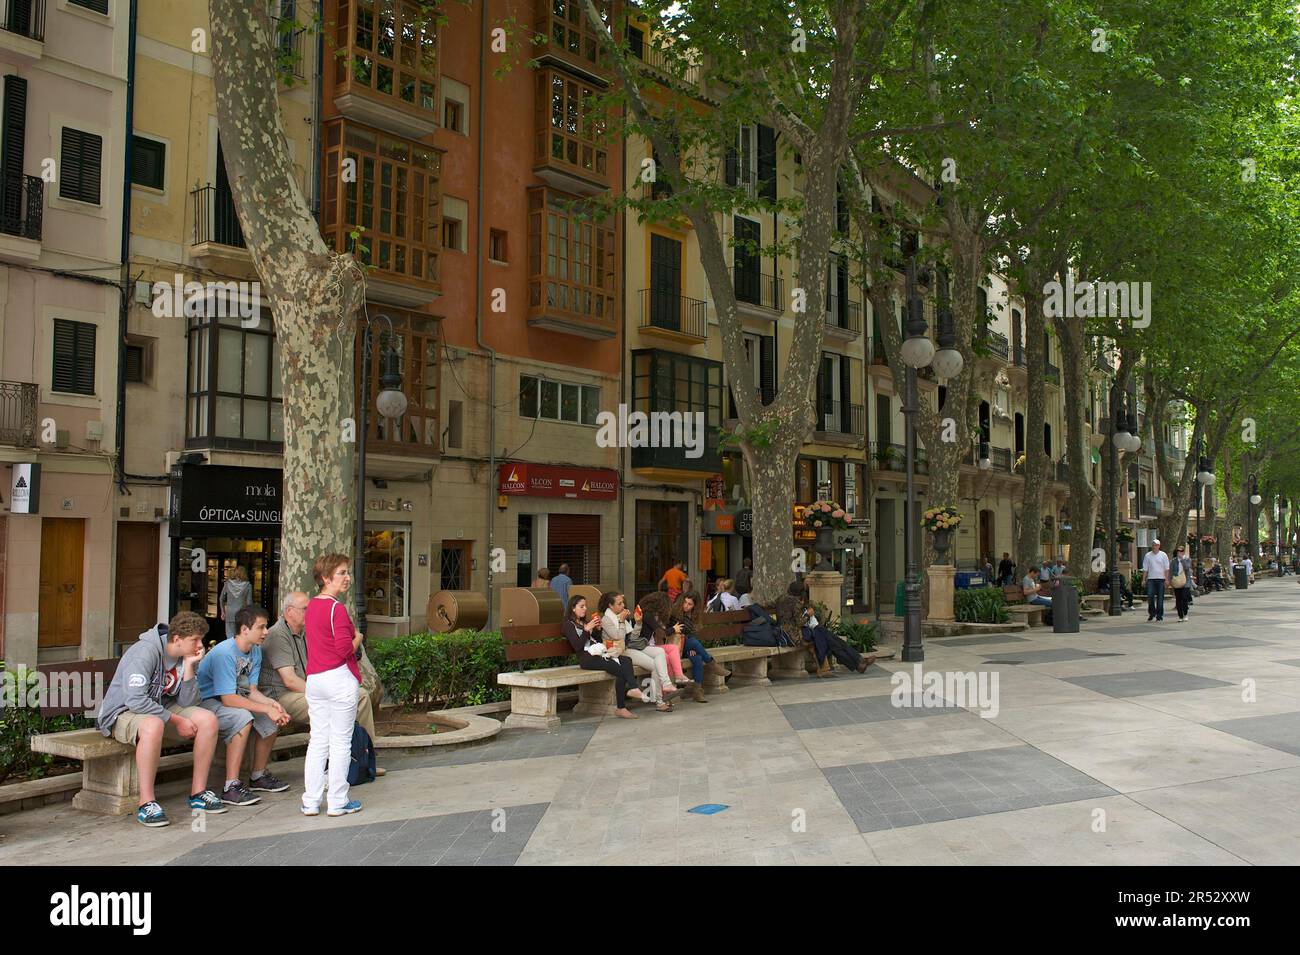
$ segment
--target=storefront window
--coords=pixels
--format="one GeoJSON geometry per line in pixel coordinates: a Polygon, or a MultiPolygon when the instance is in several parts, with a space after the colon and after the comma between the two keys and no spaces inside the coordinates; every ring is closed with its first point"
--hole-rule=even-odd
{"type": "Polygon", "coordinates": [[[636,548],[635,591],[638,599],[656,589],[661,576],[676,561],[684,561],[693,577],[698,580],[698,573],[688,549],[688,504],[637,500],[636,509],[636,548]]]}
{"type": "Polygon", "coordinates": [[[365,533],[365,576],[366,612],[368,617],[401,619],[408,616],[406,597],[409,537],[409,529],[405,527],[385,527],[368,524],[365,533]]]}

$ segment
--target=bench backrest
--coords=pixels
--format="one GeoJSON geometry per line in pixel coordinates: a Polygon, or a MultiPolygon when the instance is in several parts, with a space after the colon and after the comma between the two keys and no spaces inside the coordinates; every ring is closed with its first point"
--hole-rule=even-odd
{"type": "Polygon", "coordinates": [[[78,715],[97,709],[119,663],[118,659],[86,660],[38,665],[34,671],[44,675],[44,693],[40,710],[42,716],[78,715]]]}
{"type": "Polygon", "coordinates": [[[747,608],[741,610],[702,614],[701,621],[695,636],[706,646],[737,639],[743,634],[744,627],[750,622],[751,617],[747,608]]]}
{"type": "Polygon", "coordinates": [[[521,661],[554,657],[574,657],[574,650],[563,634],[563,624],[549,624],[503,627],[501,632],[506,652],[506,660],[512,663],[521,661]]]}
{"type": "Polygon", "coordinates": [[[1003,585],[1004,595],[1008,603],[1012,604],[1024,602],[1025,598],[1022,587],[1019,584],[1003,585]]]}

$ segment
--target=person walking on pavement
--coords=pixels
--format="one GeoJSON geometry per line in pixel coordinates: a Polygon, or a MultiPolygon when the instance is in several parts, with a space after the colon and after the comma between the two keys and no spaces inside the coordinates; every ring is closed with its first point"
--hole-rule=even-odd
{"type": "Polygon", "coordinates": [[[562,606],[568,607],[570,586],[574,583],[569,574],[570,568],[567,563],[562,563],[559,567],[557,573],[550,579],[549,587],[561,597],[562,606]]]}
{"type": "Polygon", "coordinates": [[[679,595],[685,590],[688,579],[684,562],[679,560],[674,562],[662,575],[661,580],[666,582],[668,586],[667,594],[670,601],[675,603],[679,595]]]}
{"type": "Polygon", "coordinates": [[[1003,556],[998,566],[998,583],[1001,585],[1009,585],[1015,583],[1015,566],[1008,552],[1004,552],[1003,556]]]}
{"type": "Polygon", "coordinates": [[[239,610],[251,603],[251,584],[248,579],[247,569],[238,565],[232,569],[223,586],[218,598],[219,616],[224,623],[227,639],[233,639],[238,632],[235,622],[235,618],[239,610]]]}
{"type": "Polygon", "coordinates": [[[1194,584],[1191,560],[1185,554],[1185,548],[1181,546],[1176,549],[1172,570],[1171,584],[1174,589],[1177,613],[1179,622],[1184,622],[1189,610],[1192,599],[1194,584]]]}
{"type": "Polygon", "coordinates": [[[1170,563],[1168,555],[1161,551],[1161,543],[1159,539],[1153,539],[1149,553],[1144,556],[1142,569],[1144,582],[1148,597],[1148,621],[1163,621],[1165,591],[1170,573],[1170,563]]]}

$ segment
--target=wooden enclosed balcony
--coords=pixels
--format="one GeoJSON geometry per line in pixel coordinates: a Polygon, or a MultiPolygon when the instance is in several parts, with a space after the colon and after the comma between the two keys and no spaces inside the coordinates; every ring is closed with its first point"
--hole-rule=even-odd
{"type": "Polygon", "coordinates": [[[438,128],[438,10],[425,8],[421,3],[398,0],[327,0],[325,7],[325,29],[333,31],[327,47],[332,66],[325,66],[325,79],[338,110],[348,118],[412,139],[424,138],[438,128]]]}
{"type": "Polygon", "coordinates": [[[599,221],[583,218],[582,200],[539,186],[529,190],[528,213],[529,325],[593,339],[607,339],[617,334],[618,275],[617,230],[614,218],[599,221]]]}
{"type": "Polygon", "coordinates": [[[369,297],[390,304],[419,307],[440,295],[439,256],[441,246],[440,187],[441,154],[438,150],[342,120],[325,123],[324,135],[321,228],[324,238],[337,252],[352,251],[361,263],[375,267],[366,277],[369,297]],[[350,170],[355,170],[355,178],[345,182],[350,170]]]}
{"type": "MultiPolygon", "coordinates": [[[[608,59],[602,53],[596,31],[591,28],[582,0],[535,0],[534,30],[543,41],[535,48],[537,59],[542,62],[559,62],[602,83],[607,79],[609,71],[608,59]]],[[[595,0],[607,26],[612,28],[614,4],[609,0],[595,0]]]]}
{"type": "Polygon", "coordinates": [[[601,92],[591,83],[556,68],[538,70],[535,77],[535,126],[534,173],[556,189],[583,195],[590,195],[610,189],[613,170],[605,132],[604,111],[595,103],[601,92]]]}

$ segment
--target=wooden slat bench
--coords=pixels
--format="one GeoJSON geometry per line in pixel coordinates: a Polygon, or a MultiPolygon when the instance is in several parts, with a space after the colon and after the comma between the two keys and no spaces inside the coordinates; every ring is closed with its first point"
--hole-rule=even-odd
{"type": "MultiPolygon", "coordinates": [[[[573,712],[585,715],[609,716],[616,712],[614,678],[600,670],[584,670],[573,664],[533,670],[499,673],[498,684],[511,687],[511,712],[504,727],[553,730],[561,724],[557,709],[559,689],[578,686],[579,698],[573,712]]],[[[708,648],[714,659],[732,669],[732,685],[763,685],[770,682],[769,675],[781,677],[808,676],[801,663],[805,648],[772,648],[722,644],[739,639],[750,618],[747,610],[703,614],[697,638],[708,648]],[[779,657],[779,667],[769,671],[769,661],[779,657]]],[[[563,635],[562,623],[502,628],[508,663],[547,658],[575,658],[572,649],[563,635]]],[[[728,691],[724,678],[706,672],[705,687],[711,693],[728,691]]],[[[646,672],[637,667],[639,676],[646,672]]]]}
{"type": "Polygon", "coordinates": [[[1043,625],[1043,615],[1046,608],[1040,605],[1028,604],[1025,600],[1023,589],[1019,584],[1003,585],[1003,590],[1007,603],[1006,611],[1014,617],[1023,617],[1023,622],[1031,628],[1043,625]]]}

